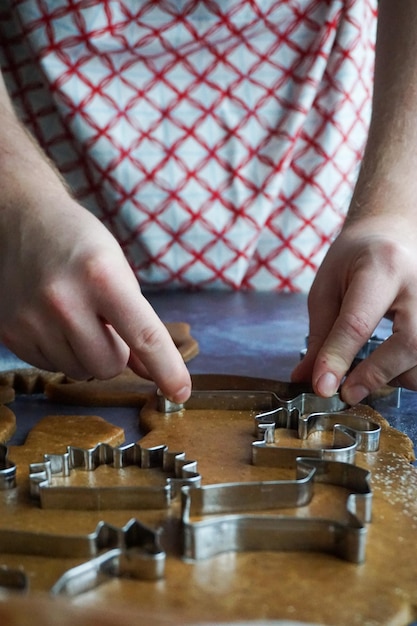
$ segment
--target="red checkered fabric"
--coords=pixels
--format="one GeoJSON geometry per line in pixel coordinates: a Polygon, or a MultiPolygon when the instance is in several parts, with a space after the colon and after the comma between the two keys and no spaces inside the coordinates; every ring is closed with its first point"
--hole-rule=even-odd
{"type": "Polygon", "coordinates": [[[117,237],[143,286],[265,289],[285,291],[307,290],[330,242],[339,230],[348,205],[367,131],[372,85],[376,0],[71,0],[0,0],[3,69],[12,97],[30,128],[69,182],[80,202],[94,212],[117,237]]]}

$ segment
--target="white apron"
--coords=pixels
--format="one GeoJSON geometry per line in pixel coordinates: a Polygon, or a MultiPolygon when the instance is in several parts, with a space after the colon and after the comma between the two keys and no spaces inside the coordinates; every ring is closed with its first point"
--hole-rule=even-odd
{"type": "Polygon", "coordinates": [[[68,181],[78,200],[96,214],[117,237],[143,287],[248,289],[306,292],[329,245],[339,230],[347,210],[369,123],[377,0],[158,0],[74,0],[0,0],[2,67],[13,98],[27,124],[68,181]]]}

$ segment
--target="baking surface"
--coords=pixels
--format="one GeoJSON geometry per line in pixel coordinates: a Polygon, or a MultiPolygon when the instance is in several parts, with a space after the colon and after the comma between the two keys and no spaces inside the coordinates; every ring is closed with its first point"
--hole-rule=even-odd
{"type": "MultiPolygon", "coordinates": [[[[90,532],[101,519],[122,526],[133,516],[165,529],[164,544],[168,554],[165,577],[159,583],[114,579],[71,601],[69,608],[60,609],[63,616],[75,607],[86,611],[98,606],[102,612],[100,623],[107,624],[106,609],[121,611],[117,623],[133,625],[142,613],[145,623],[186,625],[206,621],[222,622],[289,619],[335,626],[344,625],[406,625],[416,618],[414,612],[417,605],[417,570],[413,548],[417,526],[417,472],[405,457],[411,453],[409,440],[396,431],[391,431],[383,419],[384,429],[380,453],[358,454],[358,463],[371,469],[374,495],[373,520],[369,525],[366,561],[363,565],[348,563],[332,555],[316,553],[276,553],[272,552],[228,553],[193,564],[181,560],[178,544],[178,507],[167,513],[151,511],[75,511],[70,514],[38,509],[25,496],[13,497],[1,492],[1,529],[10,524],[16,528],[29,526],[51,532],[90,532]]],[[[222,293],[214,300],[205,294],[193,294],[187,304],[177,296],[169,301],[170,320],[188,320],[200,345],[200,354],[189,363],[190,370],[196,372],[222,372],[288,380],[289,373],[298,356],[306,329],[305,298],[279,297],[262,299],[222,293]]],[[[197,461],[204,483],[270,477],[271,472],[250,464],[250,443],[253,437],[252,417],[242,412],[205,415],[190,411],[187,418],[161,417],[150,402],[142,413],[139,425],[135,409],[128,409],[129,419],[120,407],[116,410],[94,407],[82,412],[100,415],[119,426],[128,421],[127,440],[132,441],[142,437],[141,445],[165,444],[197,461]]],[[[43,594],[74,561],[2,554],[2,563],[12,567],[23,565],[30,574],[34,594],[43,594]]],[[[379,401],[387,410],[381,414],[412,435],[415,427],[411,417],[412,405],[407,403],[411,393],[404,392],[400,411],[391,397],[379,401]]],[[[304,514],[326,512],[344,516],[344,498],[319,486],[316,500],[304,514]]],[[[34,460],[34,448],[17,440],[10,450],[10,457],[18,463],[21,493],[25,493],[28,462],[34,460]]],[[[29,405],[32,399],[39,404],[37,417],[21,428],[28,431],[46,409],[44,398],[17,399],[29,405]]],[[[114,470],[104,467],[94,473],[94,479],[114,484],[114,470]]],[[[151,299],[160,314],[168,297],[155,295],[151,299]]],[[[127,484],[134,474],[128,471],[120,484],[127,484]]],[[[67,414],[74,413],[74,406],[64,408],[67,414]]],[[[84,476],[72,480],[89,480],[84,476]]],[[[272,478],[281,473],[274,470],[272,478]]]]}

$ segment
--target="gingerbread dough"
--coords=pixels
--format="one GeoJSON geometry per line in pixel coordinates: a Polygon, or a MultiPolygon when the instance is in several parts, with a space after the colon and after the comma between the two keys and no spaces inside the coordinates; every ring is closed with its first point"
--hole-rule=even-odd
{"type": "MultiPolygon", "coordinates": [[[[295,620],[332,626],[405,626],[414,619],[417,602],[417,569],[413,549],[417,524],[417,470],[409,462],[414,458],[412,443],[406,436],[391,428],[381,416],[368,407],[358,406],[353,411],[382,424],[381,449],[374,453],[357,453],[357,464],[372,471],[373,505],[373,522],[369,524],[366,560],[363,566],[346,562],[332,555],[318,553],[274,552],[226,553],[205,561],[190,564],[180,558],[181,541],[178,502],[169,511],[72,511],[42,510],[27,498],[28,462],[40,461],[43,453],[64,451],[71,433],[73,445],[86,446],[86,435],[65,416],[61,416],[59,426],[49,432],[41,423],[33,431],[24,446],[10,447],[9,456],[18,466],[18,488],[13,497],[0,491],[0,528],[32,528],[43,532],[72,534],[91,532],[100,519],[122,527],[134,515],[151,526],[164,528],[163,541],[167,554],[165,580],[157,582],[114,579],[68,603],[58,603],[64,617],[74,612],[74,605],[86,608],[77,617],[77,623],[84,626],[94,623],[92,615],[115,611],[114,623],[127,624],[146,623],[184,625],[210,621],[216,623],[257,620],[295,620]]],[[[289,470],[255,467],[251,463],[250,445],[253,440],[253,417],[249,411],[184,411],[170,415],[157,412],[153,395],[140,412],[141,428],[148,433],[139,443],[145,447],[164,444],[196,461],[204,483],[287,478],[289,470]]],[[[0,562],[11,567],[23,567],[31,573],[32,595],[27,598],[28,605],[26,615],[22,604],[17,611],[20,621],[3,621],[5,607],[0,605],[1,626],[21,626],[31,609],[30,598],[34,599],[39,622],[47,624],[52,611],[58,606],[51,600],[39,599],[65,570],[75,564],[70,558],[66,560],[2,554],[0,562]]],[[[280,511],[292,515],[343,516],[346,509],[345,495],[318,483],[312,503],[302,509],[280,511]]],[[[135,472],[122,471],[120,476],[111,468],[101,467],[90,473],[70,476],[71,484],[112,485],[119,488],[125,484],[136,484],[135,472]]],[[[91,445],[102,440],[108,427],[100,421],[95,421],[88,440],[91,445]]],[[[283,445],[301,445],[292,431],[282,431],[279,438],[283,445]]],[[[208,389],[214,380],[202,377],[197,382],[208,389]]],[[[225,388],[237,384],[237,378],[224,377],[225,388]]],[[[320,439],[316,437],[303,445],[320,445],[320,439]]],[[[285,383],[277,383],[281,392],[285,391],[285,383]]]]}

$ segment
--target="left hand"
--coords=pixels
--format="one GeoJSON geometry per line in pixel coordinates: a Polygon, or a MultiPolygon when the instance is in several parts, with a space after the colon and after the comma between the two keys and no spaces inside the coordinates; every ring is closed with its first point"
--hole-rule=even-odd
{"type": "Polygon", "coordinates": [[[308,303],[310,320],[309,345],[306,356],[297,366],[292,375],[292,380],[298,382],[310,380],[316,393],[326,397],[335,393],[341,384],[341,397],[349,404],[354,405],[371,393],[388,383],[417,390],[417,252],[417,219],[408,220],[398,214],[371,215],[348,223],[331,247],[316,277],[309,295],[308,303]],[[343,381],[357,353],[372,335],[376,327],[384,316],[393,320],[393,334],[367,358],[351,371],[343,381]]]}

